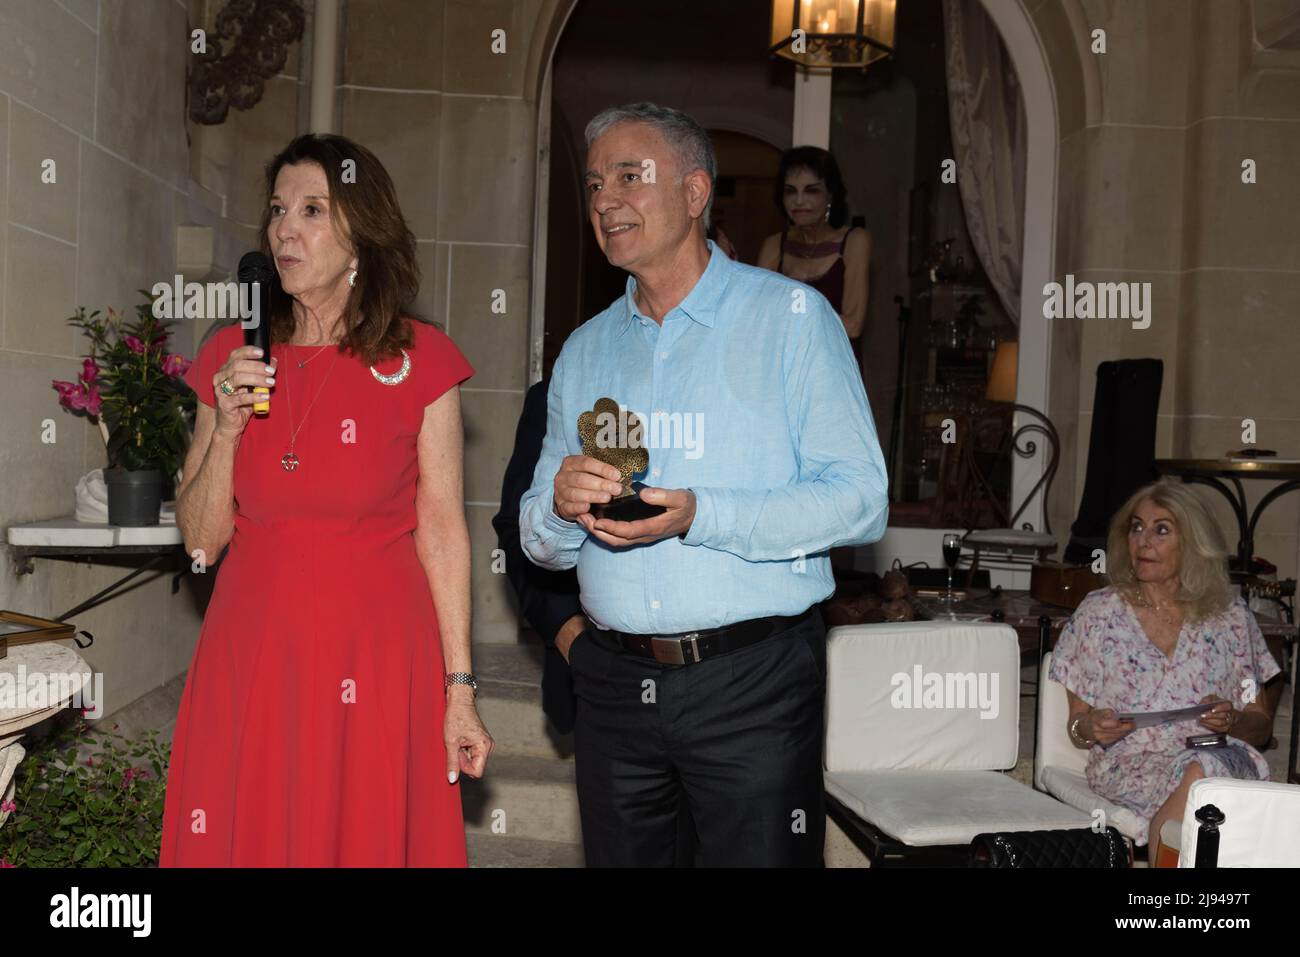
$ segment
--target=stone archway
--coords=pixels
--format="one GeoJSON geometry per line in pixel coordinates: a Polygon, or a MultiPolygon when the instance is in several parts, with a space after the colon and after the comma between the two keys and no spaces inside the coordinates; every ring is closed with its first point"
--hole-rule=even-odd
{"type": "MultiPolygon", "coordinates": [[[[1041,5],[1031,14],[1024,0],[980,0],[1011,56],[1024,96],[1028,124],[1024,213],[1018,401],[1051,414],[1052,400],[1054,374],[1069,377],[1074,396],[1078,390],[1078,368],[1061,362],[1062,349],[1055,350],[1058,368],[1054,370],[1052,330],[1046,321],[1033,321],[1042,290],[1055,274],[1055,255],[1061,208],[1058,192],[1058,156],[1062,135],[1062,116],[1077,117],[1085,126],[1098,116],[1099,83],[1096,64],[1078,50],[1075,38],[1086,35],[1085,16],[1078,0],[1041,5]]],[[[547,211],[546,185],[549,163],[551,62],[560,37],[579,0],[547,0],[537,19],[526,87],[537,109],[537,155],[529,369],[531,383],[540,379],[546,256],[544,236],[547,211]]],[[[1042,472],[1042,458],[1015,459],[1011,493],[1032,487],[1042,472]]],[[[1058,475],[1073,475],[1074,444],[1063,439],[1058,475]]],[[[1042,528],[1042,492],[1025,512],[1025,518],[1042,528]]]]}

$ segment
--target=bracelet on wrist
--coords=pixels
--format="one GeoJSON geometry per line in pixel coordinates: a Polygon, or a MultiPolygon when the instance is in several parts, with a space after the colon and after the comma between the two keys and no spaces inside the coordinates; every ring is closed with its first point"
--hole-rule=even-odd
{"type": "Polygon", "coordinates": [[[1086,747],[1090,747],[1096,744],[1096,740],[1085,737],[1080,733],[1078,727],[1084,715],[1079,715],[1072,719],[1068,727],[1068,733],[1073,742],[1086,747]]]}
{"type": "Polygon", "coordinates": [[[453,672],[445,676],[445,690],[449,693],[451,687],[455,685],[466,685],[470,687],[475,698],[477,697],[478,684],[474,675],[467,672],[453,672]]]}

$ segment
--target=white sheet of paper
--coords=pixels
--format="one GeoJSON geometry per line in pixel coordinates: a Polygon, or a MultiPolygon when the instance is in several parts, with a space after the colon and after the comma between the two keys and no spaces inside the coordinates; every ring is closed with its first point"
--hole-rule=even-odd
{"type": "Polygon", "coordinates": [[[1116,719],[1122,721],[1132,721],[1136,728],[1144,728],[1169,723],[1198,718],[1214,706],[1212,702],[1179,709],[1144,713],[1123,713],[1115,715],[1116,719]]]}

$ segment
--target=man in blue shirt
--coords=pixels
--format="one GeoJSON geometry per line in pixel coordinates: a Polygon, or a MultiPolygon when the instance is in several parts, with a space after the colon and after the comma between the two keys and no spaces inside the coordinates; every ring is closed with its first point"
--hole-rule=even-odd
{"type": "Polygon", "coordinates": [[[533,563],[552,569],[577,568],[582,609],[594,625],[559,648],[571,665],[578,702],[574,754],[585,847],[589,865],[668,866],[674,859],[679,788],[691,807],[704,863],[712,865],[821,865],[824,834],[821,762],[825,684],[825,631],[817,605],[834,591],[828,548],[879,540],[889,513],[886,472],[868,401],[843,325],[824,297],[809,287],[776,273],[733,262],[705,237],[717,165],[707,133],[685,113],[645,103],[605,110],[588,124],[585,181],[593,230],[610,263],[630,272],[626,295],[572,333],[555,364],[548,395],[547,433],[531,485],[520,501],[520,543],[533,563]],[[583,454],[576,419],[606,396],[640,418],[650,456],[642,498],[666,511],[633,523],[594,518],[589,508],[619,492],[617,469],[583,454]]]}

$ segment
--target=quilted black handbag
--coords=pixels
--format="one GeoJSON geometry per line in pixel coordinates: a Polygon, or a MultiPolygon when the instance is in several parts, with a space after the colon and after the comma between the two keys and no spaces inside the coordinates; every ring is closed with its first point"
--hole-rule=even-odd
{"type": "Polygon", "coordinates": [[[980,834],[973,839],[970,850],[969,866],[983,868],[1128,868],[1131,862],[1128,844],[1116,828],[1109,827],[1103,832],[1095,832],[1091,828],[991,833],[980,834]]]}

